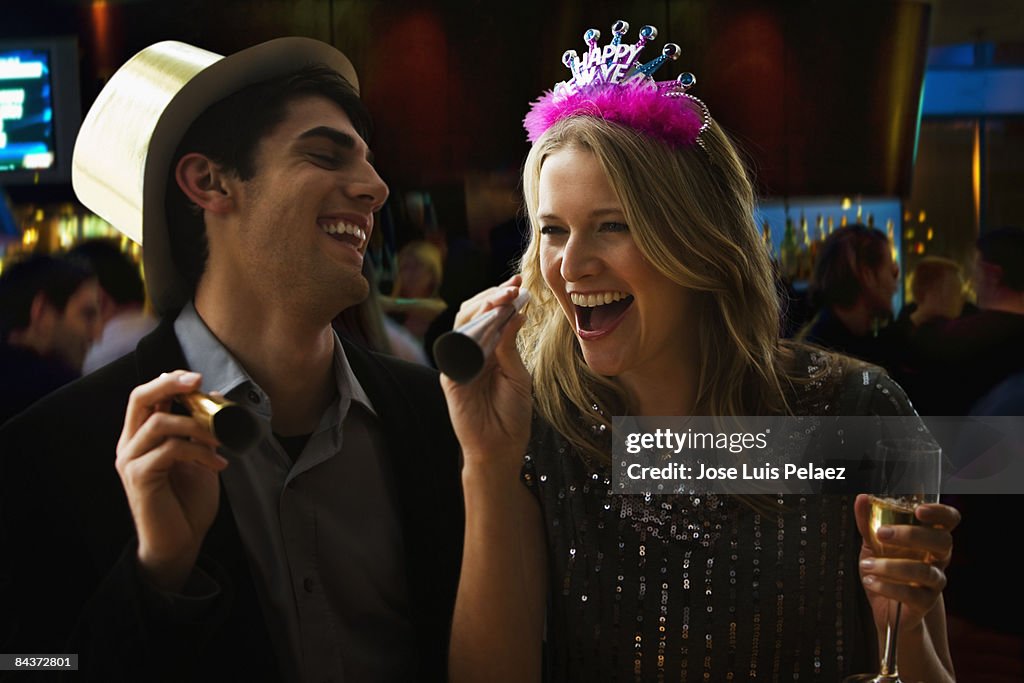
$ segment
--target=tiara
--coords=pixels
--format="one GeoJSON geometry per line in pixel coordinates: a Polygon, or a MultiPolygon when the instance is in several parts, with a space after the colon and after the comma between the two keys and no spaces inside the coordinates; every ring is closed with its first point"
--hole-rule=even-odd
{"type": "Polygon", "coordinates": [[[695,76],[687,71],[674,80],[656,82],[652,76],[665,62],[677,60],[682,50],[676,43],[665,43],[660,55],[644,64],[637,60],[645,45],[657,37],[657,29],[649,24],[641,27],[636,44],[622,43],[623,37],[630,28],[627,22],[620,20],[612,25],[612,39],[608,45],[599,48],[600,31],[590,28],[582,36],[588,47],[582,59],[575,50],[566,50],[561,60],[573,75],[570,79],[559,83],[533,103],[523,122],[531,144],[559,120],[574,116],[589,116],[603,119],[627,126],[674,147],[699,145],[706,150],[701,134],[710,126],[710,115],[705,103],[686,93],[696,82],[695,76]]]}

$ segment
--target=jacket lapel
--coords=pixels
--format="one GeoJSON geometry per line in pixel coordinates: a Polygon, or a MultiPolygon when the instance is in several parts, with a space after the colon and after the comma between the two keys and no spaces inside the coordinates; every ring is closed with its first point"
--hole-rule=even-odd
{"type": "Polygon", "coordinates": [[[432,545],[430,541],[437,533],[435,519],[427,512],[433,508],[429,497],[437,490],[435,483],[436,474],[427,458],[422,457],[423,446],[431,436],[425,433],[409,399],[409,389],[403,385],[387,366],[367,351],[347,342],[343,342],[347,359],[372,403],[381,423],[387,449],[388,464],[396,482],[406,555],[408,583],[416,617],[425,626],[424,606],[429,604],[433,582],[434,563],[424,550],[432,545]]]}
{"type": "Polygon", "coordinates": [[[407,536],[410,530],[409,526],[422,516],[422,508],[418,514],[411,514],[419,505],[422,490],[429,490],[433,472],[422,459],[416,456],[427,435],[423,433],[413,405],[409,399],[409,391],[381,361],[365,350],[347,342],[343,342],[345,353],[353,370],[370,399],[381,421],[388,451],[389,463],[397,483],[407,536]]]}
{"type": "Polygon", "coordinates": [[[140,383],[147,382],[165,372],[170,372],[177,369],[187,369],[186,362],[181,348],[174,331],[173,325],[176,315],[171,315],[163,318],[157,328],[138,342],[136,349],[136,364],[140,383]]]}

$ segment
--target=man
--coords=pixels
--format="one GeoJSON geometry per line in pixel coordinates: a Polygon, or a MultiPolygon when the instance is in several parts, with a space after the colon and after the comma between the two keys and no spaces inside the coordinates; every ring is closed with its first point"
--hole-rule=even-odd
{"type": "Polygon", "coordinates": [[[81,375],[84,358],[91,344],[98,338],[101,329],[97,279],[86,263],[58,256],[34,255],[8,266],[0,277],[0,424],[52,391],[81,375]]]}
{"type": "MultiPolygon", "coordinates": [[[[938,321],[920,326],[912,339],[912,352],[920,361],[932,388],[914,399],[920,414],[958,416],[971,415],[1020,416],[1024,400],[1024,283],[1024,228],[1003,227],[983,232],[976,242],[973,278],[979,312],[951,321],[938,321]]],[[[975,587],[968,593],[950,593],[949,613],[966,620],[983,634],[989,628],[1009,633],[1020,633],[1019,624],[1006,610],[995,610],[985,607],[1006,599],[1005,587],[1018,580],[1016,568],[1010,563],[992,563],[975,561],[1005,541],[1004,529],[990,520],[1020,506],[1022,495],[960,495],[956,501],[965,522],[957,529],[958,558],[949,568],[960,584],[975,587]]],[[[949,454],[954,471],[965,465],[955,449],[949,454]]]]}
{"type": "Polygon", "coordinates": [[[899,268],[892,256],[891,246],[884,232],[863,225],[855,224],[838,230],[827,238],[818,253],[811,284],[812,297],[821,310],[798,336],[804,340],[888,368],[892,367],[895,355],[894,344],[889,333],[879,327],[892,318],[892,300],[899,286],[899,268]]]}
{"type": "Polygon", "coordinates": [[[388,192],[371,163],[355,72],[344,54],[318,41],[290,38],[271,41],[225,58],[179,43],[157,43],[133,58],[112,78],[88,114],[75,147],[74,185],[82,201],[143,244],[147,285],[163,323],[130,355],[74,383],[1,432],[4,531],[13,549],[10,606],[15,636],[3,652],[78,652],[87,677],[106,680],[276,680],[395,681],[444,679],[447,638],[461,554],[462,518],[457,449],[435,373],[339,343],[330,319],[368,294],[360,266],[375,214],[388,192]],[[193,419],[169,410],[174,396],[202,388],[248,406],[266,426],[261,444],[242,454],[226,450],[193,419]],[[61,432],[49,428],[60,415],[61,432]]]}
{"type": "Polygon", "coordinates": [[[950,321],[939,320],[920,326],[911,339],[912,354],[918,361],[924,375],[930,379],[932,390],[913,397],[921,414],[944,415],[967,415],[978,401],[1013,374],[1024,371],[1024,358],[1020,351],[1024,346],[1024,228],[1006,227],[988,231],[978,238],[973,280],[977,296],[979,313],[950,321]]]}
{"type": "Polygon", "coordinates": [[[82,369],[83,374],[87,374],[132,351],[139,340],[156,327],[158,319],[146,310],[145,288],[136,262],[127,254],[123,252],[117,240],[103,238],[97,238],[80,242],[68,254],[85,259],[96,272],[100,287],[100,308],[103,325],[101,337],[88,351],[82,369]]]}

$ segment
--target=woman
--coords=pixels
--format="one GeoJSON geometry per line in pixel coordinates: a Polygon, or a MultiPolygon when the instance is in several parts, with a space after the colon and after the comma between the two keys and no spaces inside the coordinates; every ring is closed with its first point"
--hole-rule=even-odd
{"type": "Polygon", "coordinates": [[[398,274],[389,297],[381,298],[384,308],[410,336],[422,345],[423,338],[432,321],[446,308],[446,304],[439,296],[443,275],[442,253],[436,245],[423,240],[416,240],[405,245],[400,251],[398,257],[398,274]]]}
{"type": "Polygon", "coordinates": [[[874,668],[875,632],[884,632],[887,598],[904,601],[900,658],[907,680],[952,680],[941,595],[957,512],[941,505],[919,507],[920,526],[893,527],[893,543],[930,551],[936,562],[876,559],[857,533],[866,530],[868,501],[819,496],[774,500],[768,510],[746,499],[724,496],[628,496],[612,494],[610,483],[610,415],[913,414],[901,391],[876,368],[779,342],[779,309],[768,260],[753,222],[752,188],[732,145],[699,101],[665,87],[647,92],[668,101],[620,105],[606,97],[621,81],[577,87],[599,50],[588,31],[591,50],[584,62],[566,54],[577,84],[562,84],[546,99],[560,108],[533,107],[544,116],[525,165],[523,188],[533,230],[519,276],[464,303],[457,325],[512,300],[522,285],[533,295],[525,316],[512,319],[482,376],[464,386],[442,379],[465,460],[466,543],[451,643],[451,674],[454,681],[538,681],[542,673],[542,642],[547,640],[546,664],[550,680],[623,680],[838,679],[842,674],[874,668]],[[662,126],[681,107],[691,124],[662,126]]]}

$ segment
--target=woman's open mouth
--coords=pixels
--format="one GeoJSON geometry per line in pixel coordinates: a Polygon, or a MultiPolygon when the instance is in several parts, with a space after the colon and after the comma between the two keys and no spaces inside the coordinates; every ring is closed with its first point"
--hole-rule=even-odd
{"type": "Polygon", "coordinates": [[[581,339],[594,339],[608,334],[616,328],[628,311],[634,300],[633,296],[623,292],[603,292],[594,294],[570,293],[570,299],[575,307],[577,332],[581,339]]]}

